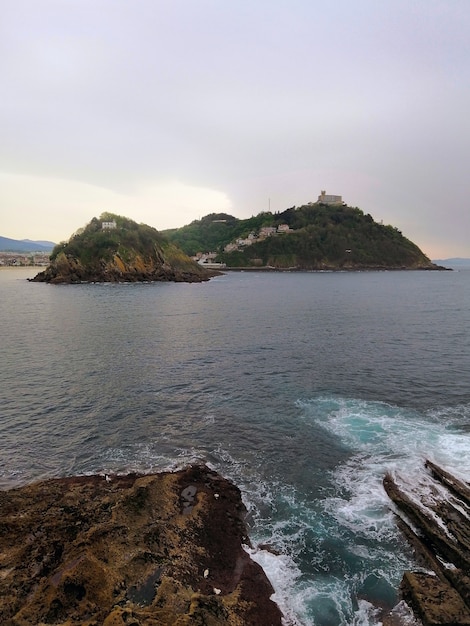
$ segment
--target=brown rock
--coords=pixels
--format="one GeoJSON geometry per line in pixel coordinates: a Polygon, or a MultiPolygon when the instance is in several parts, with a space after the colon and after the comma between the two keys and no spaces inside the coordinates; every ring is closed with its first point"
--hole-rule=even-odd
{"type": "Polygon", "coordinates": [[[384,487],[387,493],[398,509],[400,527],[413,548],[418,562],[433,573],[413,572],[405,572],[401,586],[402,596],[425,626],[470,626],[470,520],[469,515],[470,491],[469,486],[427,460],[426,465],[430,472],[429,492],[411,494],[389,474],[384,479],[384,487]]]}
{"type": "Polygon", "coordinates": [[[205,466],[193,466],[179,472],[152,475],[102,476],[85,476],[51,480],[0,493],[0,622],[8,626],[40,624],[127,626],[174,624],[237,625],[281,625],[281,612],[270,599],[273,590],[263,571],[241,547],[248,542],[244,520],[245,511],[239,491],[235,486],[205,466]]]}
{"type": "Polygon", "coordinates": [[[29,281],[34,282],[45,282],[53,284],[70,284],[88,282],[202,282],[220,274],[220,272],[204,268],[188,258],[186,262],[172,263],[166,261],[155,252],[153,256],[145,258],[139,254],[135,254],[131,261],[124,262],[116,253],[111,260],[100,259],[92,263],[84,264],[78,259],[70,255],[68,256],[62,253],[43,271],[29,281]]]}
{"type": "Polygon", "coordinates": [[[402,595],[418,617],[422,620],[424,626],[470,626],[470,614],[460,595],[450,586],[435,576],[423,573],[411,572],[405,572],[401,585],[402,595]]]}

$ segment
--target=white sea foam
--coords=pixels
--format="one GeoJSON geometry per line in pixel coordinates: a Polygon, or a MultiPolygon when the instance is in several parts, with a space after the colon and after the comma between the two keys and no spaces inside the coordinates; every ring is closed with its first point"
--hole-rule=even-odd
{"type": "MultiPolygon", "coordinates": [[[[354,616],[352,621],[351,626],[382,626],[382,612],[381,610],[365,600],[358,600],[358,609],[354,612],[354,616]]],[[[389,612],[392,619],[403,626],[419,626],[420,622],[416,619],[406,603],[401,601],[389,612]]]]}
{"type": "MultiPolygon", "coordinates": [[[[364,570],[375,571],[376,575],[395,589],[405,568],[413,566],[410,555],[403,554],[399,547],[400,541],[392,512],[393,506],[383,488],[383,478],[387,472],[397,477],[421,506],[428,506],[443,495],[443,489],[434,483],[424,465],[426,457],[464,479],[470,471],[470,460],[468,452],[470,433],[458,430],[461,414],[445,410],[445,421],[437,410],[425,415],[384,403],[340,398],[324,397],[308,402],[299,402],[303,419],[337,437],[350,451],[350,455],[331,472],[331,480],[336,489],[320,503],[325,514],[336,522],[329,527],[335,541],[364,562],[364,570]],[[345,544],[348,534],[351,538],[349,547],[345,544]]],[[[351,623],[358,626],[378,623],[379,614],[371,604],[360,602],[351,623]]],[[[337,583],[329,579],[326,592],[338,594],[336,598],[343,596],[340,604],[345,615],[351,614],[346,595],[353,592],[351,585],[344,580],[340,584],[341,589],[333,590],[337,583]]],[[[415,623],[410,616],[408,623],[415,623]]]]}
{"type": "Polygon", "coordinates": [[[290,556],[284,554],[278,555],[264,549],[254,549],[247,546],[243,546],[252,559],[260,565],[263,569],[271,583],[275,591],[271,598],[279,607],[283,614],[283,623],[287,626],[301,626],[302,623],[299,619],[299,615],[301,607],[295,607],[291,599],[295,596],[295,583],[300,575],[300,571],[290,556]]]}
{"type": "Polygon", "coordinates": [[[203,423],[208,424],[215,424],[216,418],[214,414],[212,413],[206,413],[208,414],[204,415],[202,419],[203,423]]]}
{"type": "Polygon", "coordinates": [[[378,624],[380,617],[380,610],[375,607],[370,603],[364,600],[358,600],[358,609],[355,611],[352,623],[353,626],[369,626],[372,624],[378,624]]]}
{"type": "Polygon", "coordinates": [[[408,483],[410,490],[425,494],[431,499],[436,488],[432,486],[423,463],[427,457],[445,467],[455,474],[468,476],[470,469],[470,459],[467,453],[470,437],[468,433],[453,430],[439,420],[436,410],[432,420],[384,403],[325,398],[313,403],[301,403],[306,418],[313,417],[315,423],[336,436],[351,449],[351,457],[334,471],[333,478],[338,487],[338,494],[326,501],[325,506],[330,513],[334,511],[338,520],[348,527],[354,526],[355,531],[379,538],[390,524],[391,519],[388,511],[390,503],[382,487],[382,480],[386,473],[399,474],[402,482],[408,483]]]}
{"type": "Polygon", "coordinates": [[[296,561],[296,557],[305,545],[305,534],[309,527],[309,511],[296,497],[295,489],[274,481],[267,481],[253,467],[233,458],[228,450],[219,445],[217,455],[222,461],[223,467],[217,464],[214,468],[236,483],[241,490],[244,503],[249,513],[250,535],[253,547],[244,547],[250,556],[263,568],[274,589],[273,599],[278,605],[283,613],[285,626],[306,626],[312,623],[308,616],[306,598],[310,594],[298,583],[301,572],[296,561]],[[276,514],[280,502],[285,506],[287,515],[276,514]],[[258,546],[269,545],[269,550],[258,546]]]}

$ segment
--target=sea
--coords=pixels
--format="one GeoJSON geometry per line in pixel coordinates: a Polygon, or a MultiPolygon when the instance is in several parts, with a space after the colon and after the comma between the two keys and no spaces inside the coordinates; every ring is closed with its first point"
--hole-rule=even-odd
{"type": "Polygon", "coordinates": [[[201,284],[168,283],[51,285],[28,282],[38,268],[2,268],[0,274],[1,359],[0,364],[0,489],[7,489],[50,477],[96,473],[153,472],[180,468],[201,461],[239,485],[246,508],[251,547],[246,548],[270,578],[287,626],[376,626],[381,623],[380,608],[395,613],[398,623],[415,623],[397,593],[404,570],[417,566],[412,552],[397,528],[394,510],[381,485],[387,471],[419,488],[427,458],[467,481],[470,476],[470,267],[454,271],[308,272],[230,272],[201,284]]]}

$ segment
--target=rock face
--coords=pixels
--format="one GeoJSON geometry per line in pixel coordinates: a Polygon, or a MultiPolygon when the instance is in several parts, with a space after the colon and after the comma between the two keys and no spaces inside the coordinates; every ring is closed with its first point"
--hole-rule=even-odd
{"type": "Polygon", "coordinates": [[[401,586],[402,595],[425,626],[470,626],[470,489],[468,484],[464,483],[430,461],[425,462],[430,474],[429,481],[418,493],[410,493],[388,474],[384,480],[385,490],[400,512],[399,525],[415,550],[418,560],[426,571],[405,573],[401,586]]]}
{"type": "Polygon", "coordinates": [[[206,281],[221,272],[207,270],[190,261],[184,266],[176,266],[159,255],[155,254],[148,257],[138,254],[134,255],[132,260],[125,260],[117,253],[110,259],[101,259],[93,263],[83,263],[79,258],[62,253],[52,261],[48,267],[33,278],[31,282],[45,282],[53,284],[70,284],[86,282],[151,282],[156,281],[163,282],[199,282],[206,281]]]}
{"type": "Polygon", "coordinates": [[[152,475],[102,476],[84,476],[51,480],[0,493],[0,620],[3,626],[25,626],[46,624],[124,626],[155,625],[281,625],[281,614],[276,604],[270,600],[273,590],[261,567],[251,560],[241,545],[249,543],[243,519],[245,512],[238,488],[205,466],[194,466],[178,472],[152,475]]]}

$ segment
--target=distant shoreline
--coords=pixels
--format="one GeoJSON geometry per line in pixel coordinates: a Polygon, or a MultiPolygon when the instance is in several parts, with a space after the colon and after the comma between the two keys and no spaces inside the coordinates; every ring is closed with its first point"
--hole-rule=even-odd
{"type": "Polygon", "coordinates": [[[35,268],[48,267],[44,265],[0,265],[0,269],[6,269],[10,270],[13,269],[17,270],[18,269],[24,269],[22,270],[29,269],[33,269],[35,268]]]}
{"type": "Polygon", "coordinates": [[[295,267],[289,268],[279,268],[266,266],[254,267],[226,267],[221,270],[221,273],[232,272],[269,272],[298,273],[302,272],[311,273],[327,273],[366,272],[372,272],[377,271],[381,272],[388,271],[400,272],[415,271],[453,271],[453,268],[442,266],[441,265],[434,267],[410,268],[405,267],[401,268],[387,267],[359,267],[347,268],[333,268],[315,269],[299,268],[295,267]]]}

